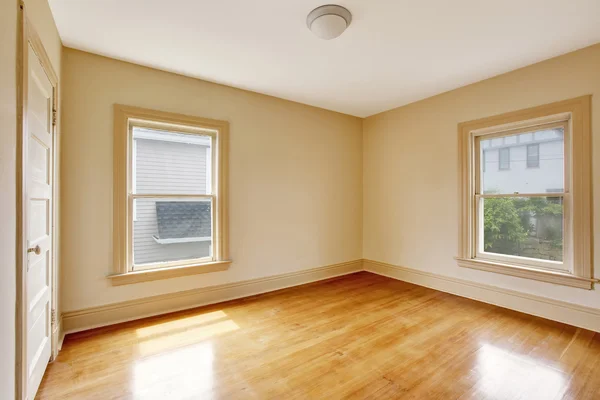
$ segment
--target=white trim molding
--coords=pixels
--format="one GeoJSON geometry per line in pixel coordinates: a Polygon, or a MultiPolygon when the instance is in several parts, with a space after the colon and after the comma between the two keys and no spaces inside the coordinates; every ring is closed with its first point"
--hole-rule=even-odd
{"type": "Polygon", "coordinates": [[[600,332],[600,309],[588,307],[480,283],[450,277],[376,261],[360,259],[332,265],[273,276],[155,296],[67,312],[63,313],[60,325],[61,329],[60,342],[64,339],[64,335],[77,332],[158,315],[233,300],[363,271],[369,272],[448,293],[586,329],[600,332]]]}
{"type": "Polygon", "coordinates": [[[366,271],[448,293],[536,316],[595,331],[600,333],[600,309],[593,308],[516,291],[485,284],[435,274],[419,270],[371,260],[363,260],[363,267],[366,271]]]}
{"type": "Polygon", "coordinates": [[[459,266],[491,272],[531,279],[540,281],[590,290],[592,289],[596,279],[579,277],[569,273],[560,271],[544,270],[511,264],[506,264],[496,261],[492,262],[484,260],[455,258],[459,266]]]}
{"type": "Polygon", "coordinates": [[[220,285],[161,295],[67,312],[62,314],[62,324],[63,330],[66,334],[167,313],[246,297],[309,283],[362,271],[362,259],[274,276],[220,285]]]}
{"type": "Polygon", "coordinates": [[[57,353],[61,350],[64,342],[65,336],[66,336],[64,331],[63,326],[62,315],[59,319],[58,338],[57,349],[57,353]]]}

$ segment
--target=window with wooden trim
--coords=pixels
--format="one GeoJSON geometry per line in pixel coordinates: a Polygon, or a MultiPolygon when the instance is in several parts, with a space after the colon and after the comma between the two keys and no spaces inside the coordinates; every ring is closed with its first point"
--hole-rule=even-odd
{"type": "Polygon", "coordinates": [[[461,124],[459,130],[461,177],[461,201],[460,242],[458,262],[461,266],[571,286],[591,289],[593,283],[591,255],[591,166],[590,143],[590,96],[461,124]],[[493,162],[489,154],[497,154],[498,168],[486,168],[485,163],[493,162]]]}
{"type": "Polygon", "coordinates": [[[115,273],[109,276],[114,284],[124,284],[222,270],[228,268],[227,237],[227,193],[226,188],[227,122],[124,106],[115,105],[114,160],[114,253],[115,273]]]}

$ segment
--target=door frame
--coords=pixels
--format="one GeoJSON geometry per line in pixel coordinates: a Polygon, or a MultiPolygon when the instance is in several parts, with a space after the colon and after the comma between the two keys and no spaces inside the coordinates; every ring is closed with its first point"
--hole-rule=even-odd
{"type": "Polygon", "coordinates": [[[27,399],[28,380],[27,365],[27,329],[25,325],[27,311],[26,290],[27,247],[27,183],[28,141],[27,118],[28,78],[28,46],[31,45],[41,64],[53,88],[52,131],[52,163],[51,167],[52,185],[52,211],[51,242],[52,256],[50,261],[51,311],[51,362],[57,355],[60,330],[60,319],[57,314],[58,298],[57,288],[58,222],[58,135],[57,118],[59,110],[58,93],[58,76],[54,70],[43,44],[34,27],[28,18],[23,1],[19,2],[17,61],[17,141],[16,212],[17,219],[16,234],[16,343],[15,351],[16,365],[16,399],[27,399]]]}

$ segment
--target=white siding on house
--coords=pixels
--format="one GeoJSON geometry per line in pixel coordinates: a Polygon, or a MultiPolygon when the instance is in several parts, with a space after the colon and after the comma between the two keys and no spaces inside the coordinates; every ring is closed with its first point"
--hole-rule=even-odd
{"type": "Polygon", "coordinates": [[[484,193],[549,193],[563,190],[564,186],[563,180],[564,170],[564,143],[562,129],[549,130],[504,137],[482,140],[481,145],[483,154],[482,159],[485,163],[482,180],[484,193]],[[539,144],[539,167],[527,167],[527,146],[531,144],[539,144]],[[500,169],[500,149],[508,149],[510,153],[508,169],[504,170],[500,169]]]}
{"type": "Polygon", "coordinates": [[[147,139],[135,139],[137,143],[136,174],[136,182],[135,193],[140,194],[207,194],[206,187],[207,183],[206,152],[207,146],[147,139]]]}
{"type": "MultiPolygon", "coordinates": [[[[134,167],[135,175],[135,185],[134,190],[136,194],[207,194],[207,151],[210,147],[205,145],[136,138],[134,129],[135,153],[134,167]]],[[[158,236],[158,229],[156,213],[156,199],[136,199],[135,204],[133,242],[134,264],[141,264],[204,257],[210,255],[211,241],[183,243],[161,244],[157,243],[153,236],[158,236]]],[[[194,201],[194,199],[187,198],[178,200],[194,201]]]]}

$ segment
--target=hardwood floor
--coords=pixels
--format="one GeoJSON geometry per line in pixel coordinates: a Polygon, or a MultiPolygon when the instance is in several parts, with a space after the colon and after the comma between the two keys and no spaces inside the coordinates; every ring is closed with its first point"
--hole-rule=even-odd
{"type": "Polygon", "coordinates": [[[49,366],[36,399],[51,399],[291,399],[600,399],[600,334],[364,272],[253,297],[113,326],[67,336],[63,348],[56,361],[49,366]]]}

